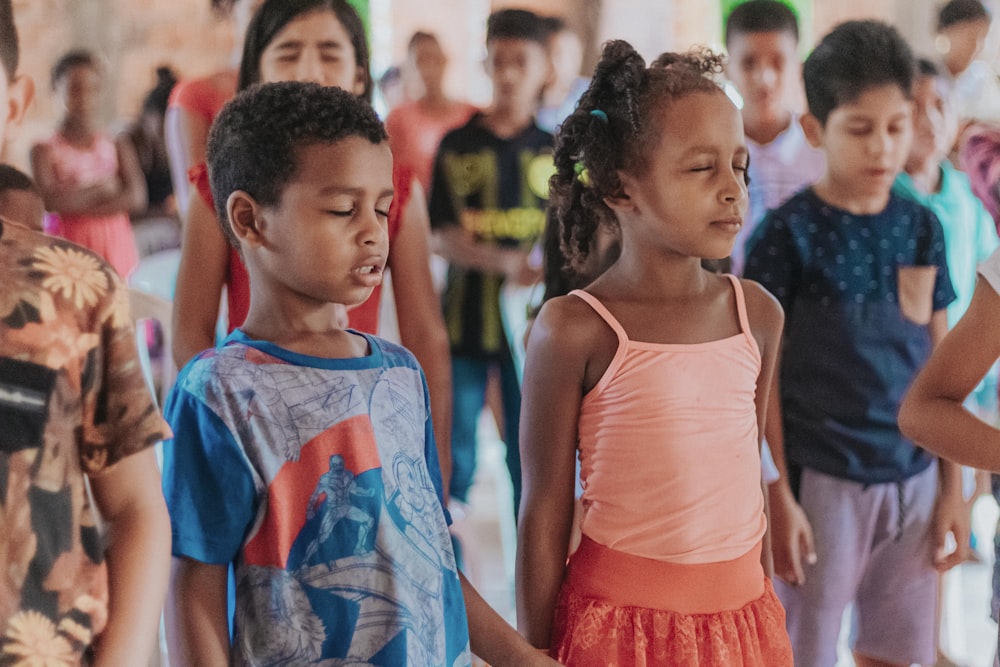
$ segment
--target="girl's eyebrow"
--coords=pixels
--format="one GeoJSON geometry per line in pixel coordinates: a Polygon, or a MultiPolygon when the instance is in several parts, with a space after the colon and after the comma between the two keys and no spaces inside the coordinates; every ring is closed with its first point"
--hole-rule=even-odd
{"type": "MultiPolygon", "coordinates": [[[[685,151],[681,156],[681,159],[708,154],[717,154],[721,152],[719,146],[705,145],[694,146],[685,151]]],[[[749,154],[748,148],[743,144],[736,149],[735,154],[740,156],[749,154]]]]}
{"type": "MultiPolygon", "coordinates": [[[[282,50],[301,49],[305,44],[305,40],[293,38],[289,38],[274,45],[275,50],[282,50]]],[[[343,43],[334,39],[320,41],[317,46],[321,49],[344,49],[343,43]]]]}

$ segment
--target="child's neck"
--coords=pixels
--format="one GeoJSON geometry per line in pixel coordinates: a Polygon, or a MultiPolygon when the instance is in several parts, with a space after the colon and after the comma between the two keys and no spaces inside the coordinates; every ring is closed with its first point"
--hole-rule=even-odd
{"type": "Polygon", "coordinates": [[[574,80],[572,79],[558,79],[551,84],[543,93],[543,100],[545,105],[549,107],[557,107],[563,103],[570,94],[574,80]]]}
{"type": "Polygon", "coordinates": [[[925,194],[933,194],[940,190],[942,177],[941,170],[941,161],[937,156],[932,156],[916,164],[907,164],[905,170],[910,177],[916,189],[925,194]]]}
{"type": "Polygon", "coordinates": [[[503,138],[508,138],[518,135],[533,123],[535,109],[518,109],[502,105],[495,104],[492,108],[484,112],[482,121],[483,125],[497,136],[503,138]]]}
{"type": "Polygon", "coordinates": [[[704,290],[707,272],[702,269],[700,259],[673,254],[664,257],[661,252],[652,257],[648,248],[643,248],[641,243],[623,241],[622,254],[606,273],[617,284],[620,292],[631,295],[635,300],[642,301],[649,299],[658,300],[685,299],[704,290]],[[635,250],[629,252],[629,247],[635,250]]]}
{"type": "Polygon", "coordinates": [[[299,354],[324,358],[350,358],[361,357],[367,354],[367,342],[361,337],[349,333],[342,328],[347,313],[342,305],[329,303],[317,305],[294,299],[272,299],[251,287],[251,302],[247,318],[239,328],[252,339],[265,341],[299,354]]]}
{"type": "Polygon", "coordinates": [[[814,193],[826,203],[855,215],[873,215],[882,212],[888,203],[890,195],[889,190],[875,194],[860,193],[838,182],[827,173],[812,186],[814,193]]]}
{"type": "Polygon", "coordinates": [[[420,105],[424,108],[433,112],[440,112],[448,109],[451,105],[451,101],[445,94],[442,88],[425,88],[424,94],[418,100],[420,105]]]}
{"type": "Polygon", "coordinates": [[[747,137],[759,145],[767,145],[783,132],[790,127],[793,118],[791,112],[779,117],[756,116],[752,114],[744,113],[743,117],[744,123],[744,130],[747,137]]]}
{"type": "Polygon", "coordinates": [[[64,137],[72,142],[79,143],[89,143],[97,132],[95,126],[91,121],[73,117],[67,117],[63,119],[60,128],[60,132],[64,137]]]}

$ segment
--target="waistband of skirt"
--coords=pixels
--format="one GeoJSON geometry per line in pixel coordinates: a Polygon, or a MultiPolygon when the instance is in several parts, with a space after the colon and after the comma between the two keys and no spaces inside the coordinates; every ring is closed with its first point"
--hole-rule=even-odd
{"type": "Polygon", "coordinates": [[[584,535],[580,546],[570,559],[565,582],[578,594],[599,599],[619,607],[642,607],[686,614],[700,614],[739,609],[762,596],[765,590],[764,575],[760,560],[762,546],[759,542],[745,554],[733,560],[700,564],[679,564],[632,555],[603,546],[584,535]]]}

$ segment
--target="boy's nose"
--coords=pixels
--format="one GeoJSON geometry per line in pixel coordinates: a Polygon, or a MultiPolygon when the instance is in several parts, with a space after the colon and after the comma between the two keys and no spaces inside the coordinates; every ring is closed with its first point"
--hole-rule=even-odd
{"type": "Polygon", "coordinates": [[[359,236],[361,243],[367,246],[377,246],[385,239],[387,242],[387,231],[384,227],[378,215],[373,209],[363,216],[362,227],[359,236]]]}
{"type": "Polygon", "coordinates": [[[880,156],[888,150],[893,138],[891,137],[888,132],[874,132],[869,143],[869,150],[873,155],[880,156]]]}
{"type": "Polygon", "coordinates": [[[778,74],[774,67],[760,67],[756,73],[756,77],[758,85],[762,85],[770,88],[775,86],[778,80],[778,74]]]}

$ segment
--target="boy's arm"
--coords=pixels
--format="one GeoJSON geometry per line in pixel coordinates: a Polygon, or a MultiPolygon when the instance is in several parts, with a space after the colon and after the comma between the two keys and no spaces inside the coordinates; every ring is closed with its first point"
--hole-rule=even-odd
{"type": "Polygon", "coordinates": [[[169,519],[160,486],[160,476],[153,449],[148,448],[126,457],[105,471],[90,478],[95,503],[106,523],[108,532],[107,563],[109,582],[109,617],[107,626],[96,642],[96,665],[101,667],[119,665],[123,667],[146,663],[156,642],[160,616],[167,587],[170,547],[169,519]]]}
{"type": "Polygon", "coordinates": [[[229,641],[227,611],[228,566],[209,564],[183,557],[174,557],[172,561],[170,592],[164,614],[166,637],[171,650],[170,663],[172,667],[224,667],[229,664],[229,641]]]}
{"type": "Polygon", "coordinates": [[[473,653],[495,667],[503,667],[507,665],[515,667],[536,665],[540,666],[559,665],[556,661],[548,657],[544,652],[534,648],[503,619],[480,595],[463,574],[459,573],[467,612],[471,648],[473,653]]]}
{"type": "MultiPolygon", "coordinates": [[[[935,566],[943,572],[962,563],[966,558],[971,528],[970,508],[964,500],[961,465],[943,457],[939,457],[939,492],[932,519],[932,536],[934,548],[933,557],[935,566]],[[954,550],[948,552],[947,539],[948,533],[952,533],[956,544],[954,550]]],[[[947,336],[947,312],[943,308],[934,312],[929,327],[932,344],[936,350],[947,336]]]]}
{"type": "Polygon", "coordinates": [[[521,285],[530,285],[539,278],[539,270],[531,265],[529,261],[530,248],[508,248],[478,241],[474,235],[456,224],[436,228],[434,232],[436,252],[453,264],[484,272],[503,275],[506,279],[521,285]]]}
{"type": "Polygon", "coordinates": [[[435,158],[431,190],[428,203],[429,217],[433,233],[433,250],[451,264],[483,272],[502,275],[507,279],[525,285],[534,283],[539,277],[539,270],[531,268],[528,260],[530,248],[509,248],[479,241],[474,234],[462,227],[460,217],[461,213],[456,208],[456,203],[452,195],[449,177],[445,164],[450,153],[448,146],[450,135],[445,136],[435,158]]]}

